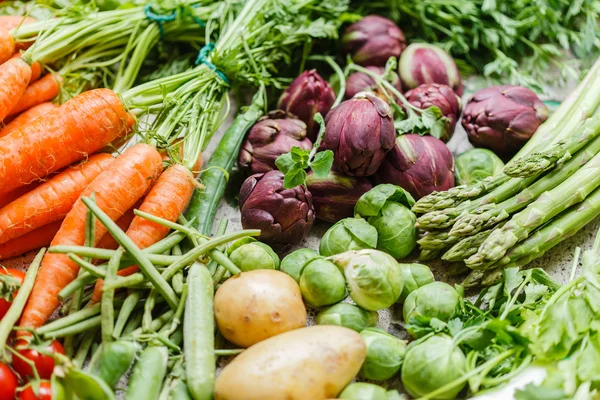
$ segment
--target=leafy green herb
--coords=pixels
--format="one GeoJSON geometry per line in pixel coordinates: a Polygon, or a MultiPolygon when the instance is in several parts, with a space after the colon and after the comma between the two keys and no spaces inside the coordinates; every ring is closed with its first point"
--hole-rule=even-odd
{"type": "Polygon", "coordinates": [[[316,141],[313,147],[310,151],[294,146],[289,153],[284,154],[278,157],[275,163],[277,167],[284,175],[284,187],[288,189],[304,184],[307,177],[306,169],[311,168],[314,174],[318,178],[326,178],[330,172],[333,162],[333,153],[330,149],[321,152],[317,152],[326,131],[324,120],[321,114],[317,113],[314,118],[316,122],[320,124],[320,130],[316,141]]]}

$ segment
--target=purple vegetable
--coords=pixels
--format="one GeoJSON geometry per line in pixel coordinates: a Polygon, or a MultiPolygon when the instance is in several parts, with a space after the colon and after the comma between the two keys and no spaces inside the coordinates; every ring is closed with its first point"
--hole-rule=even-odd
{"type": "Polygon", "coordinates": [[[260,240],[270,244],[279,244],[283,245],[300,243],[312,226],[315,218],[315,213],[312,201],[312,195],[303,184],[292,189],[285,189],[283,185],[284,177],[281,172],[274,170],[263,174],[255,174],[246,179],[240,190],[239,202],[241,211],[241,221],[244,229],[261,229],[260,240]]]}
{"type": "Polygon", "coordinates": [[[328,113],[336,99],[335,93],[327,81],[325,81],[314,69],[309,71],[304,72],[294,80],[290,86],[283,92],[279,100],[278,107],[296,116],[307,125],[307,136],[313,141],[315,140],[319,130],[319,126],[314,120],[314,116],[317,112],[321,113],[324,118],[328,113]]]}
{"type": "Polygon", "coordinates": [[[328,177],[324,178],[318,178],[311,172],[307,178],[306,183],[313,197],[313,203],[316,213],[316,218],[333,223],[345,218],[352,217],[355,204],[361,196],[373,187],[367,178],[361,177],[352,177],[331,171],[328,177]]]}
{"type": "Polygon", "coordinates": [[[421,43],[414,43],[407,47],[400,58],[399,67],[400,78],[405,89],[412,89],[424,84],[436,83],[450,86],[460,97],[463,92],[463,86],[462,79],[453,58],[445,51],[437,46],[421,43]]]}
{"type": "Polygon", "coordinates": [[[477,91],[468,103],[465,108],[462,120],[462,124],[468,134],[469,140],[474,146],[487,148],[502,156],[508,157],[513,155],[525,144],[538,128],[548,117],[548,109],[531,90],[518,86],[504,85],[506,86],[495,86],[477,91]]]}
{"type": "Polygon", "coordinates": [[[392,149],[396,135],[391,107],[384,101],[369,92],[361,92],[349,100],[345,101],[330,111],[326,119],[326,134],[321,146],[322,149],[328,149],[334,151],[334,168],[342,173],[353,176],[368,176],[374,174],[383,161],[387,152],[392,149]]]}
{"type": "MultiPolygon", "coordinates": [[[[368,75],[362,72],[354,72],[347,77],[346,84],[346,88],[345,95],[346,99],[350,99],[360,92],[365,91],[373,92],[379,97],[387,101],[384,95],[380,91],[375,79],[368,75]]],[[[396,72],[392,72],[390,77],[391,79],[390,83],[401,92],[402,88],[399,76],[396,72]]],[[[367,69],[374,72],[379,75],[383,74],[385,70],[385,67],[369,66],[367,69]]]]}
{"type": "Polygon", "coordinates": [[[377,183],[390,183],[401,187],[410,192],[412,196],[418,199],[435,191],[444,191],[454,186],[454,160],[452,154],[442,141],[432,136],[421,136],[417,134],[400,135],[396,140],[396,144],[393,150],[387,155],[386,159],[376,174],[377,183]]]}
{"type": "Polygon", "coordinates": [[[426,109],[432,106],[438,107],[442,113],[445,119],[445,125],[444,134],[440,139],[445,142],[449,141],[454,132],[456,124],[461,112],[461,100],[451,88],[446,85],[433,83],[435,84],[424,84],[407,92],[405,96],[410,103],[421,109],[426,109]]]}
{"type": "Polygon", "coordinates": [[[343,49],[346,54],[350,54],[355,63],[365,66],[384,66],[390,57],[394,57],[399,58],[406,46],[406,39],[404,33],[396,26],[394,22],[386,18],[375,15],[371,15],[365,17],[348,27],[342,39],[343,49]]]}
{"type": "Polygon", "coordinates": [[[312,143],[306,136],[306,125],[300,120],[295,118],[281,110],[271,112],[267,115],[261,118],[250,130],[248,136],[243,144],[239,154],[238,163],[241,168],[247,168],[251,174],[267,172],[276,168],[275,161],[280,155],[287,153],[295,146],[308,150],[312,148],[312,143]]]}

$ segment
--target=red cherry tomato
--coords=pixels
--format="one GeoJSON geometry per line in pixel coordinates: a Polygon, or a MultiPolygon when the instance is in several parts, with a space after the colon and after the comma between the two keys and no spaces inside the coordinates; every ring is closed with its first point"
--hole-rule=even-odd
{"type": "MultiPolygon", "coordinates": [[[[33,362],[41,379],[50,379],[52,375],[55,363],[54,358],[48,355],[42,354],[35,350],[30,348],[18,349],[25,344],[22,340],[17,345],[18,353],[23,357],[33,362]]],[[[34,376],[32,369],[21,357],[13,356],[13,367],[15,370],[22,378],[34,376]]],[[[56,353],[65,354],[63,347],[58,341],[54,340],[48,347],[47,350],[52,353],[56,353]]]]}
{"type": "Polygon", "coordinates": [[[18,382],[17,377],[12,371],[9,366],[3,363],[0,363],[0,399],[9,399],[11,400],[15,398],[15,392],[18,386],[18,382]]]}
{"type": "MultiPolygon", "coordinates": [[[[4,275],[8,275],[19,280],[22,285],[25,275],[23,272],[12,269],[8,269],[0,267],[0,274],[4,275]]],[[[0,298],[0,321],[8,311],[12,303],[4,299],[0,298]]],[[[16,292],[13,294],[16,295],[16,292]]]]}
{"type": "Polygon", "coordinates": [[[25,387],[23,391],[19,392],[18,396],[18,400],[52,400],[52,389],[50,381],[41,381],[40,384],[39,396],[36,396],[31,384],[29,384],[25,387]]]}

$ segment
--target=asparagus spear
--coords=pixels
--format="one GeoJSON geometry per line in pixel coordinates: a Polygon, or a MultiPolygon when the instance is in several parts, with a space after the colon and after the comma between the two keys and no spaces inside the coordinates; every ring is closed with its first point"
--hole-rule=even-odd
{"type": "MultiPolygon", "coordinates": [[[[598,106],[600,99],[600,57],[578,86],[544,124],[539,127],[535,134],[516,155],[514,159],[521,158],[537,150],[541,150],[548,145],[561,141],[570,136],[580,121],[587,119],[598,106]],[[576,120],[572,115],[578,115],[576,120]]],[[[474,199],[495,189],[506,182],[508,178],[503,172],[471,186],[459,186],[444,192],[435,192],[420,199],[413,207],[413,211],[417,213],[423,213],[457,206],[466,200],[474,199]]],[[[506,165],[511,167],[512,162],[506,165]]]]}
{"type": "Polygon", "coordinates": [[[580,121],[577,133],[564,140],[554,144],[548,148],[541,152],[536,152],[531,154],[526,157],[513,161],[510,165],[504,168],[504,173],[510,176],[517,177],[525,177],[530,176],[544,172],[554,167],[563,160],[570,158],[572,155],[598,136],[600,133],[600,114],[597,114],[586,120],[580,121]]]}
{"type": "Polygon", "coordinates": [[[447,231],[436,231],[428,232],[420,238],[417,242],[420,245],[421,249],[434,250],[443,250],[455,243],[460,239],[458,238],[449,236],[449,232],[447,231]]]}
{"type": "Polygon", "coordinates": [[[578,152],[575,156],[559,167],[541,178],[515,196],[496,205],[488,205],[480,207],[470,212],[459,217],[450,231],[450,236],[458,236],[462,237],[472,235],[483,229],[491,228],[499,222],[508,218],[509,216],[522,209],[535,200],[543,193],[552,189],[567,179],[576,172],[600,151],[600,137],[597,137],[583,149],[578,152]]]}
{"type": "MultiPolygon", "coordinates": [[[[443,260],[453,262],[457,262],[462,261],[476,253],[483,242],[489,237],[493,230],[494,229],[489,229],[461,239],[457,237],[460,241],[450,248],[442,257],[443,260]]],[[[497,229],[503,226],[505,222],[501,222],[497,229]]]]}
{"type": "Polygon", "coordinates": [[[488,269],[493,262],[502,259],[509,249],[518,242],[525,239],[535,229],[541,226],[563,211],[576,204],[581,202],[600,185],[600,154],[598,154],[568,179],[553,189],[543,194],[524,210],[514,216],[503,228],[495,230],[481,246],[478,252],[465,261],[467,266],[473,269],[488,269]]]}

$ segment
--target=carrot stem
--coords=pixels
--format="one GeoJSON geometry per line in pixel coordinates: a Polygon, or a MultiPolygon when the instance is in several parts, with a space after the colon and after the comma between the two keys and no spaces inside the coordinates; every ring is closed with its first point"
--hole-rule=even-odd
{"type": "MultiPolygon", "coordinates": [[[[97,206],[91,199],[85,197],[81,199],[87,207],[91,210],[118,242],[134,259],[140,268],[156,288],[161,295],[167,302],[172,309],[176,309],[179,301],[177,296],[165,279],[154,267],[147,257],[117,225],[114,221],[97,206]]],[[[261,232],[259,230],[257,234],[261,232]]]]}
{"type": "Polygon", "coordinates": [[[33,287],[37,273],[46,249],[42,248],[33,261],[28,270],[24,280],[10,308],[0,322],[0,357],[4,358],[4,349],[8,338],[14,326],[19,319],[22,313],[33,287]]]}

